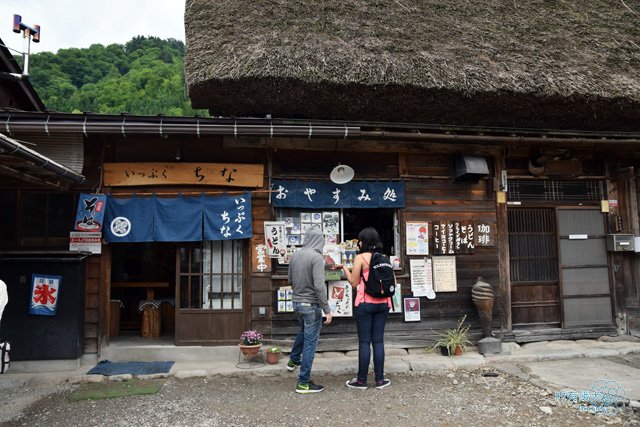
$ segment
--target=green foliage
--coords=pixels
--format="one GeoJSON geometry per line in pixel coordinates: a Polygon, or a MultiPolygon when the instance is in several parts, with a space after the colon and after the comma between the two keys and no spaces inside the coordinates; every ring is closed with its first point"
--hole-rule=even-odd
{"type": "Polygon", "coordinates": [[[456,347],[459,346],[464,350],[472,344],[468,338],[468,331],[471,325],[463,326],[463,324],[466,319],[466,314],[458,322],[456,327],[448,330],[443,333],[439,334],[440,339],[434,344],[433,348],[446,348],[449,355],[453,355],[456,347]]]}
{"type": "Polygon", "coordinates": [[[136,36],[124,45],[114,44],[107,46],[95,44],[86,49],[60,49],[57,54],[47,52],[32,54],[30,61],[30,80],[48,110],[63,112],[90,112],[108,114],[118,114],[124,112],[137,115],[153,115],[162,114],[174,116],[208,115],[206,110],[193,110],[186,95],[184,76],[184,43],[174,39],[163,40],[155,37],[136,36]]]}

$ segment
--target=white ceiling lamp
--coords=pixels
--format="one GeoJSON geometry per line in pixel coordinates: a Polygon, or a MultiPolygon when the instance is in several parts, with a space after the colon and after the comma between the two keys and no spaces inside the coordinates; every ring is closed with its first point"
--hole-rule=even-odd
{"type": "Polygon", "coordinates": [[[349,166],[340,164],[331,170],[330,177],[331,181],[337,184],[343,184],[347,183],[353,179],[355,173],[353,168],[349,166]]]}

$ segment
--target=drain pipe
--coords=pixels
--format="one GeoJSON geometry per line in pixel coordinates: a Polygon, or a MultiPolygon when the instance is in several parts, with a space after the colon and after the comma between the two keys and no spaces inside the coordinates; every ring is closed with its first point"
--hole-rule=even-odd
{"type": "Polygon", "coordinates": [[[0,149],[8,153],[29,161],[58,175],[80,184],[85,181],[85,177],[82,175],[50,159],[35,151],[30,149],[19,143],[19,142],[0,133],[0,149]]]}

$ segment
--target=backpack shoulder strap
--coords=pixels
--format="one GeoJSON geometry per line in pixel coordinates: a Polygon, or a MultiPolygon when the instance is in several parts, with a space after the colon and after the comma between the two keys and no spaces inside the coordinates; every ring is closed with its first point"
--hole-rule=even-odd
{"type": "MultiPolygon", "coordinates": [[[[369,266],[370,268],[370,263],[367,262],[363,254],[360,254],[364,263],[366,264],[368,270],[369,266]]],[[[363,280],[364,280],[364,268],[361,268],[360,275],[363,280]]]]}

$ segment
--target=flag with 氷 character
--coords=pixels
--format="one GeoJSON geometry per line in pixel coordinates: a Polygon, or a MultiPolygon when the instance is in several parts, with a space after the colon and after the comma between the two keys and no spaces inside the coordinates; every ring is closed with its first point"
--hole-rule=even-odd
{"type": "Polygon", "coordinates": [[[54,316],[56,313],[59,294],[59,289],[62,277],[58,275],[52,275],[32,274],[32,281],[31,296],[29,314],[54,316]]]}

